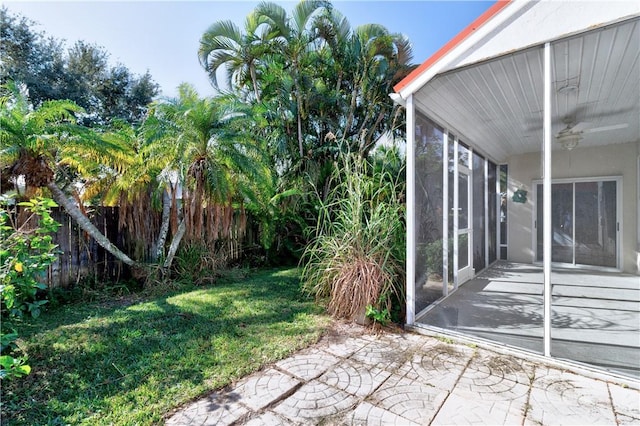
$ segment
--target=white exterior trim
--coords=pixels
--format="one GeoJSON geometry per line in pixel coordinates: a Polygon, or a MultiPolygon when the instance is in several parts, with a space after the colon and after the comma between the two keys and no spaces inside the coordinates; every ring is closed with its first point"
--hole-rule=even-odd
{"type": "Polygon", "coordinates": [[[546,43],[544,47],[544,106],[543,135],[544,151],[543,216],[544,220],[543,227],[543,273],[544,277],[543,290],[543,305],[544,309],[543,322],[544,322],[543,329],[543,350],[544,356],[551,357],[551,294],[552,290],[551,281],[552,229],[552,213],[551,209],[552,201],[552,178],[551,174],[552,164],[552,138],[551,108],[552,92],[551,47],[550,43],[546,43]]]}
{"type": "Polygon", "coordinates": [[[449,272],[448,267],[448,259],[450,255],[448,248],[448,239],[449,237],[448,232],[449,204],[448,199],[449,183],[448,179],[449,139],[449,130],[445,128],[443,135],[443,210],[443,232],[443,280],[443,295],[444,297],[448,296],[448,276],[449,272]]]}
{"type": "Polygon", "coordinates": [[[465,53],[470,50],[473,50],[480,41],[487,37],[491,36],[494,31],[504,24],[521,9],[526,6],[529,2],[528,0],[515,0],[508,5],[466,38],[455,47],[438,60],[426,70],[398,92],[403,99],[407,99],[409,95],[415,93],[434,77],[441,72],[445,70],[465,53]]]}
{"type": "Polygon", "coordinates": [[[406,322],[409,326],[415,323],[415,272],[416,258],[415,235],[415,118],[414,99],[411,94],[406,101],[406,120],[407,130],[406,135],[407,139],[406,144],[406,190],[407,194],[406,223],[406,280],[405,284],[406,288],[406,322]]]}

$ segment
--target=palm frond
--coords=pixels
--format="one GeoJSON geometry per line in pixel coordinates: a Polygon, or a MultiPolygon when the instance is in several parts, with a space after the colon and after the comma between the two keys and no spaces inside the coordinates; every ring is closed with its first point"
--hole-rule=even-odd
{"type": "Polygon", "coordinates": [[[288,23],[287,11],[281,6],[272,2],[263,1],[254,9],[254,13],[261,23],[264,23],[268,25],[271,31],[270,38],[277,36],[287,38],[290,36],[290,29],[288,23]]]}

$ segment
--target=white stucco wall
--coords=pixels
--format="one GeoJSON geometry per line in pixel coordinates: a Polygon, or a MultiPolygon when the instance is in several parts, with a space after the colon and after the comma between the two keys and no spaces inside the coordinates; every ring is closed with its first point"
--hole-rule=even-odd
{"type": "MultiPolygon", "coordinates": [[[[579,147],[571,151],[553,150],[553,166],[552,179],[595,177],[622,176],[622,196],[623,200],[622,215],[622,265],[624,272],[639,274],[638,227],[639,214],[638,209],[640,189],[638,187],[638,158],[640,154],[640,141],[631,143],[585,148],[579,147]]],[[[532,153],[510,157],[508,163],[509,171],[508,198],[508,257],[509,261],[530,263],[535,260],[533,225],[535,204],[532,182],[541,179],[541,153],[532,153]],[[527,191],[527,202],[523,204],[513,202],[511,198],[516,189],[523,189],[527,191]]]]}

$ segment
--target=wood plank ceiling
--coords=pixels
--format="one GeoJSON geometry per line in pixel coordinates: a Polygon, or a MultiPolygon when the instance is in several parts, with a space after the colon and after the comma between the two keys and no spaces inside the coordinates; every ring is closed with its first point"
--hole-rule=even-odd
{"type": "MultiPolygon", "coordinates": [[[[530,152],[537,152],[542,149],[543,85],[543,46],[535,46],[522,51],[512,52],[495,59],[447,72],[436,77],[416,93],[416,108],[498,162],[506,161],[509,156],[530,152]]],[[[577,129],[583,130],[578,148],[590,146],[640,141],[640,18],[633,19],[552,42],[553,99],[552,103],[553,135],[568,127],[582,122],[577,129]]],[[[554,143],[554,149],[561,149],[560,144],[554,143]]]]}

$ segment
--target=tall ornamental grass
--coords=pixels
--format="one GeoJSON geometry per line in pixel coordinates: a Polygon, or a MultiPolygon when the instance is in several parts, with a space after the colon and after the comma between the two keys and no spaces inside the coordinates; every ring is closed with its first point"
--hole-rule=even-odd
{"type": "Polygon", "coordinates": [[[371,167],[363,158],[344,155],[337,161],[331,183],[333,188],[325,200],[320,200],[319,214],[315,235],[302,256],[304,289],[319,299],[326,300],[328,312],[335,317],[353,320],[363,316],[367,307],[389,314],[392,310],[392,301],[403,301],[404,275],[402,271],[404,250],[403,204],[399,198],[400,182],[384,167],[371,167]]]}

